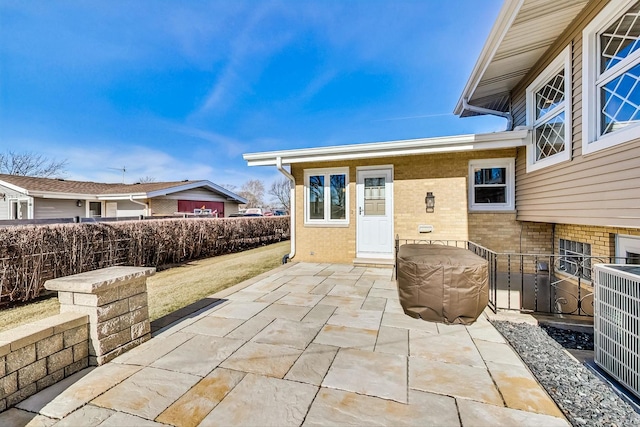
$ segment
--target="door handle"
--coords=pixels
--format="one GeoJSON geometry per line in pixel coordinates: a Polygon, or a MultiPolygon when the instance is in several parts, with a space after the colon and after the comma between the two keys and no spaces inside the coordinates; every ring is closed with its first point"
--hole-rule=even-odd
{"type": "Polygon", "coordinates": [[[359,207],[359,214],[362,215],[362,207],[359,207]]]}

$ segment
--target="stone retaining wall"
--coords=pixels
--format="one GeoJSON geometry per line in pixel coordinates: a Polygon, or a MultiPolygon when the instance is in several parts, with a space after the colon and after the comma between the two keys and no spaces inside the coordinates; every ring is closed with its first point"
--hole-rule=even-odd
{"type": "Polygon", "coordinates": [[[88,366],[101,365],[150,338],[146,278],[155,273],[155,268],[121,266],[101,269],[46,281],[45,288],[58,291],[61,314],[0,333],[0,413],[39,391],[88,366]]]}
{"type": "Polygon", "coordinates": [[[89,352],[91,365],[95,366],[104,364],[126,351],[150,339],[150,329],[146,280],[148,276],[155,274],[155,268],[118,266],[101,269],[50,280],[45,283],[46,289],[58,291],[61,313],[78,313],[88,315],[90,320],[89,334],[90,338],[89,352]]]}
{"type": "Polygon", "coordinates": [[[81,314],[67,313],[54,316],[0,333],[0,412],[12,406],[41,390],[87,367],[89,363],[89,316],[81,314]]]}

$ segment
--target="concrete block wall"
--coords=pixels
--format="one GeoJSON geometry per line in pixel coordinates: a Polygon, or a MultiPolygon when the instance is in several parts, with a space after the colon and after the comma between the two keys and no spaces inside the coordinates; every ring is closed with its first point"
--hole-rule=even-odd
{"type": "Polygon", "coordinates": [[[89,316],[81,314],[67,313],[54,316],[0,333],[0,411],[7,409],[39,391],[87,367],[89,363],[89,316]]]}
{"type": "Polygon", "coordinates": [[[45,283],[45,288],[58,291],[61,313],[81,313],[89,316],[90,328],[89,363],[94,366],[102,365],[128,350],[150,339],[150,329],[146,280],[148,276],[155,274],[155,268],[116,266],[50,280],[45,283]]]}

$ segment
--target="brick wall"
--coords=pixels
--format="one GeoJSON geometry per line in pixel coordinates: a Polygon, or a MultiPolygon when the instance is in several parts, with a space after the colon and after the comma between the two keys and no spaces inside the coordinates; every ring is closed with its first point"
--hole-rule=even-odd
{"type": "Polygon", "coordinates": [[[87,315],[66,313],[54,316],[0,333],[0,412],[18,403],[26,398],[88,366],[89,358],[89,319],[87,315]]]}
{"type": "Polygon", "coordinates": [[[623,228],[613,227],[604,227],[577,225],[557,224],[555,228],[555,251],[558,252],[559,244],[559,239],[564,239],[571,240],[583,243],[587,243],[591,245],[591,256],[615,257],[615,238],[616,234],[636,236],[640,236],[640,229],[623,228]]]}
{"type": "Polygon", "coordinates": [[[516,213],[469,213],[469,240],[497,252],[530,253],[542,253],[547,254],[552,252],[553,232],[552,224],[544,223],[526,222],[516,221],[516,213]]]}
{"type": "Polygon", "coordinates": [[[178,211],[178,201],[176,200],[160,198],[154,198],[149,200],[149,204],[152,215],[172,215],[178,211]]]}
{"type": "Polygon", "coordinates": [[[469,152],[395,157],[391,158],[333,162],[321,162],[292,166],[292,172],[296,180],[296,261],[351,263],[356,255],[356,168],[360,166],[393,165],[394,173],[394,234],[411,239],[475,240],[491,249],[518,252],[522,234],[523,248],[540,248],[544,252],[551,249],[551,230],[548,224],[525,223],[522,227],[515,219],[515,213],[468,213],[468,163],[470,159],[515,157],[514,149],[469,152]],[[320,227],[304,225],[304,169],[349,167],[349,225],[341,227],[320,227]],[[426,213],[424,198],[429,191],[435,194],[435,213],[426,213]],[[422,224],[434,226],[434,232],[420,235],[417,227],[422,224]]]}

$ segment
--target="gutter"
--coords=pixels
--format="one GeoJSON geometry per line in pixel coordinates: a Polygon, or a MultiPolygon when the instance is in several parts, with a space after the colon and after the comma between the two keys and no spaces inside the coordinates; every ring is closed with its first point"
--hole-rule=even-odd
{"type": "Polygon", "coordinates": [[[462,104],[463,108],[462,111],[466,111],[465,110],[481,114],[485,114],[498,116],[503,117],[507,119],[507,124],[506,131],[512,130],[513,124],[513,118],[511,112],[504,112],[476,106],[469,104],[466,97],[462,99],[462,104]]]}
{"type": "Polygon", "coordinates": [[[283,264],[295,257],[296,251],[296,225],[295,218],[296,220],[295,197],[295,179],[293,175],[282,167],[282,157],[278,156],[276,159],[276,166],[279,171],[289,180],[290,184],[290,236],[291,246],[290,253],[282,258],[283,264]]]}
{"type": "Polygon", "coordinates": [[[148,217],[149,215],[149,211],[148,204],[141,202],[137,201],[133,199],[133,195],[130,195],[128,200],[136,204],[141,205],[145,207],[145,212],[148,217]]]}

